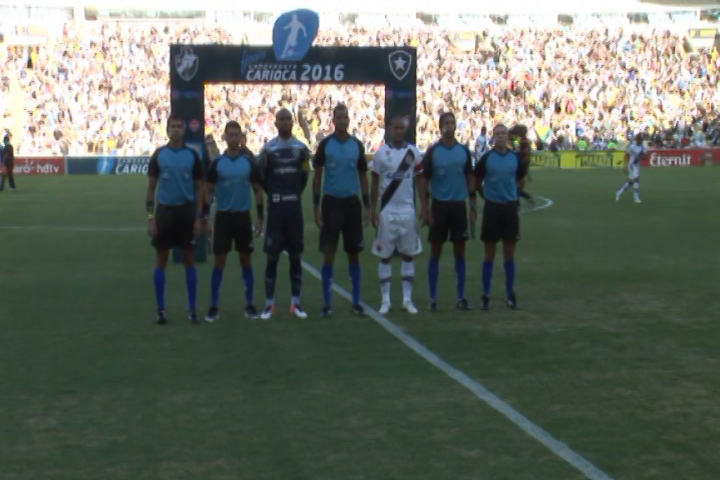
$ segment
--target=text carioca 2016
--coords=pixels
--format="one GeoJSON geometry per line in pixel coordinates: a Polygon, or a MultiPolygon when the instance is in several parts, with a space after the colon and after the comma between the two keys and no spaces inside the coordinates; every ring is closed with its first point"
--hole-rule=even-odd
{"type": "Polygon", "coordinates": [[[251,68],[248,72],[246,78],[247,81],[273,82],[285,81],[290,82],[297,81],[297,70],[293,69],[287,70],[253,69],[251,68]]]}

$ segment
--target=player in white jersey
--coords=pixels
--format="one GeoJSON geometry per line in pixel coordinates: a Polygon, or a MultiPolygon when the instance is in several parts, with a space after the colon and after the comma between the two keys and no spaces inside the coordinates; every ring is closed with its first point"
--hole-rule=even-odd
{"type": "Polygon", "coordinates": [[[404,140],[408,124],[406,118],[398,117],[391,120],[391,143],[382,145],[376,152],[372,163],[371,204],[373,223],[377,230],[371,253],[381,258],[378,270],[381,288],[382,301],[379,313],[384,314],[391,310],[390,292],[392,273],[391,259],[396,250],[402,257],[401,272],[403,296],[402,310],[414,314],[418,312],[412,301],[412,293],[415,271],[413,257],[422,252],[422,240],[419,232],[415,199],[415,176],[422,172],[422,154],[416,146],[408,143],[404,140]]]}
{"type": "Polygon", "coordinates": [[[640,161],[646,152],[646,148],[643,144],[643,139],[642,134],[638,133],[635,138],[635,143],[630,145],[627,150],[628,166],[628,179],[616,193],[616,201],[619,201],[623,193],[633,185],[634,190],[634,203],[642,203],[639,195],[640,185],[640,161]]]}
{"type": "Polygon", "coordinates": [[[473,166],[477,163],[484,153],[490,150],[490,143],[489,139],[487,135],[487,127],[482,126],[480,135],[477,138],[475,144],[475,155],[473,159],[473,166]]]}

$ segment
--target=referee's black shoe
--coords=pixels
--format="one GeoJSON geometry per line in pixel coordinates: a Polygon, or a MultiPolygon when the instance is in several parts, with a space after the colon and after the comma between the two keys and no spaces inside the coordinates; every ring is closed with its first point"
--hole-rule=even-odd
{"type": "Polygon", "coordinates": [[[462,298],[463,299],[458,299],[458,301],[455,307],[459,310],[467,311],[472,310],[472,308],[469,303],[466,299],[462,298]]]}
{"type": "Polygon", "coordinates": [[[220,319],[220,313],[218,307],[214,306],[211,306],[205,318],[206,321],[212,323],[220,319]]]}
{"type": "Polygon", "coordinates": [[[361,305],[357,304],[356,304],[352,306],[352,313],[359,316],[364,316],[365,314],[364,309],[361,305]]]}
{"type": "Polygon", "coordinates": [[[487,295],[483,295],[481,301],[482,301],[482,305],[481,309],[484,311],[488,311],[490,308],[489,303],[490,305],[490,300],[488,296],[487,295]]]}
{"type": "Polygon", "coordinates": [[[513,310],[519,310],[519,308],[515,294],[516,293],[512,293],[511,295],[507,297],[506,302],[507,307],[513,310]]]}
{"type": "Polygon", "coordinates": [[[191,324],[199,324],[200,322],[197,315],[196,311],[189,311],[188,316],[188,318],[191,324]]]}
{"type": "Polygon", "coordinates": [[[259,318],[259,314],[255,306],[251,304],[248,304],[245,309],[245,317],[252,320],[255,320],[259,318]]]}
{"type": "Polygon", "coordinates": [[[156,324],[163,325],[167,323],[167,320],[165,310],[161,309],[160,308],[157,312],[156,324]]]}

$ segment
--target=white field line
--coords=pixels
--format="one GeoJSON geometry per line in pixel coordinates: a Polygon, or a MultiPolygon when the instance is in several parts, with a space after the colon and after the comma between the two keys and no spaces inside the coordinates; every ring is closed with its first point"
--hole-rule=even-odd
{"type": "MultiPolygon", "coordinates": [[[[579,454],[573,451],[568,445],[557,439],[500,398],[480,383],[442,359],[436,354],[402,330],[399,326],[392,322],[362,301],[366,314],[410,349],[451,378],[466,388],[481,400],[500,413],[518,427],[583,474],[590,480],[612,480],[612,478],[579,454]]],[[[553,206],[553,201],[548,198],[536,196],[535,199],[543,202],[523,210],[524,213],[545,209],[553,206]]],[[[333,290],[344,299],[351,302],[352,298],[348,291],[333,282],[333,290]]],[[[307,262],[303,262],[304,269],[316,279],[321,280],[321,274],[316,268],[307,262]]]]}

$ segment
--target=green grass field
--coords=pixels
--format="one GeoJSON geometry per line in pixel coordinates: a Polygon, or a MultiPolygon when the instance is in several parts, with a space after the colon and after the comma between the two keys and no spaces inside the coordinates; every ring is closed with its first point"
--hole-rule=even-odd
{"type": "MultiPolygon", "coordinates": [[[[143,231],[145,178],[128,176],[18,178],[20,191],[0,193],[0,480],[318,479],[547,480],[581,479],[585,476],[367,318],[350,317],[350,305],[336,295],[335,318],[321,319],[321,283],[306,273],[303,302],[312,317],[302,321],[290,318],[287,261],[281,260],[277,317],[269,322],[245,320],[240,270],[234,261],[226,272],[221,302],[223,317],[217,324],[190,325],[185,318],[186,297],[182,267],[173,264],[168,273],[168,326],[156,326],[152,281],[153,252],[143,231]]],[[[441,269],[441,312],[409,318],[397,312],[387,317],[453,366],[474,378],[614,479],[718,479],[720,442],[720,303],[718,299],[720,168],[645,169],[641,205],[633,205],[630,193],[617,205],[613,194],[625,178],[617,170],[535,171],[529,190],[554,200],[554,206],[522,216],[523,240],[519,247],[517,293],[524,310],[510,313],[502,304],[504,283],[500,259],[496,262],[492,312],[455,312],[452,251],[448,248],[441,269]]],[[[480,296],[481,242],[469,242],[468,297],[477,306],[480,296]]],[[[379,298],[376,259],[363,253],[364,299],[377,309],[379,298]]],[[[417,260],[416,305],[427,309],[427,251],[417,260]]],[[[306,218],[307,261],[318,268],[317,231],[309,214],[306,218]]],[[[209,263],[200,265],[200,313],[205,313],[209,299],[209,263]]],[[[262,304],[264,256],[255,254],[256,303],[262,304]]],[[[349,289],[345,259],[339,257],[335,281],[349,289]]],[[[400,279],[392,285],[395,304],[400,305],[400,279]]]]}

